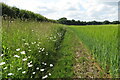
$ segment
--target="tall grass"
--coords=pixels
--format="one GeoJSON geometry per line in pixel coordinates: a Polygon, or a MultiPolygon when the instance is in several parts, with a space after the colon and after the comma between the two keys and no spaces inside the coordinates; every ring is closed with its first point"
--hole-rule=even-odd
{"type": "Polygon", "coordinates": [[[71,26],[71,30],[72,28],[76,34],[77,32],[77,34],[83,43],[90,49],[92,54],[100,64],[105,71],[105,72],[109,74],[114,78],[119,77],[118,73],[119,75],[118,69],[119,71],[119,62],[118,57],[119,59],[118,46],[118,26],[116,25],[97,25],[99,26],[95,25],[94,26],[90,25],[92,26],[71,26]]]}
{"type": "Polygon", "coordinates": [[[63,39],[65,34],[66,29],[62,26],[64,25],[50,23],[36,22],[29,21],[24,22],[19,20],[16,20],[12,22],[7,21],[3,20],[2,31],[2,53],[0,56],[2,57],[2,61],[0,61],[0,65],[2,68],[2,74],[1,72],[3,78],[40,78],[45,79],[43,78],[48,78],[52,75],[54,75],[51,72],[52,69],[56,64],[59,59],[61,54],[58,53],[59,50],[63,39]]]}

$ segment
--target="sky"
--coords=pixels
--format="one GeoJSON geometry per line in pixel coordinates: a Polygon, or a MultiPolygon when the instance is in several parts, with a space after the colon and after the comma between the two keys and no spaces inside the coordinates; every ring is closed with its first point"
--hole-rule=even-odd
{"type": "Polygon", "coordinates": [[[118,20],[118,1],[120,0],[2,0],[2,2],[3,2],[10,6],[14,6],[21,9],[25,9],[33,12],[38,13],[50,19],[54,19],[56,20],[63,17],[67,17],[66,18],[71,20],[72,19],[83,21],[94,21],[92,20],[101,21],[107,20],[111,21],[118,20]]]}

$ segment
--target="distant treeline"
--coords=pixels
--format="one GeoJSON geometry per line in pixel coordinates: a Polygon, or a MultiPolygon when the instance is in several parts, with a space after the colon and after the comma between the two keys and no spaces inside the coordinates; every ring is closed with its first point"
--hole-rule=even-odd
{"type": "Polygon", "coordinates": [[[3,3],[0,3],[1,6],[2,4],[2,15],[4,19],[9,19],[7,18],[13,19],[17,19],[18,18],[22,20],[34,20],[38,21],[51,22],[56,22],[54,23],[58,22],[55,20],[49,19],[39,14],[31,12],[32,11],[23,10],[15,7],[11,7],[3,3]]]}
{"type": "Polygon", "coordinates": [[[84,21],[80,21],[80,20],[77,21],[73,19],[74,20],[66,20],[68,19],[64,17],[59,19],[60,20],[55,20],[49,19],[39,14],[31,12],[32,11],[24,10],[14,7],[11,7],[3,3],[0,3],[1,6],[2,4],[2,13],[3,19],[11,19],[9,20],[13,19],[11,20],[15,19],[19,18],[19,19],[27,21],[25,20],[32,20],[39,21],[44,22],[42,21],[46,22],[50,22],[63,24],[68,25],[95,25],[110,24],[120,24],[120,21],[115,21],[111,22],[107,20],[103,21],[104,22],[92,21],[88,22],[84,21]]]}
{"type": "Polygon", "coordinates": [[[107,20],[103,21],[104,22],[92,21],[88,22],[84,21],[79,21],[81,20],[75,21],[74,19],[72,20],[66,20],[68,19],[64,17],[62,18],[61,18],[58,20],[57,21],[62,24],[71,25],[97,25],[110,24],[120,24],[120,21],[113,21],[111,22],[107,20]]]}

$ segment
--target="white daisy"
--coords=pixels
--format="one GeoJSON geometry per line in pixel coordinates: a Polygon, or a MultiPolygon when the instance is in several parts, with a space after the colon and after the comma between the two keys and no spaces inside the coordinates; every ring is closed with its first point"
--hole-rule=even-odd
{"type": "Polygon", "coordinates": [[[28,60],[26,59],[28,58],[25,58],[21,60],[25,61],[28,60]]]}
{"type": "Polygon", "coordinates": [[[38,70],[39,70],[39,67],[35,68],[38,70]]]}
{"type": "Polygon", "coordinates": [[[22,72],[23,74],[27,72],[25,71],[22,72]]]}
{"type": "Polygon", "coordinates": [[[48,77],[48,75],[46,75],[41,78],[44,79],[48,77]]]}
{"type": "Polygon", "coordinates": [[[29,62],[32,63],[32,61],[29,62]]]}
{"type": "Polygon", "coordinates": [[[25,54],[25,51],[23,51],[19,53],[24,54],[25,54]]]}
{"type": "Polygon", "coordinates": [[[5,62],[1,62],[0,65],[0,66],[5,64],[5,62]]]}
{"type": "Polygon", "coordinates": [[[4,54],[1,54],[0,56],[2,57],[4,54]]]}
{"type": "Polygon", "coordinates": [[[24,43],[25,45],[29,45],[29,43],[24,43]]]}
{"type": "Polygon", "coordinates": [[[28,58],[31,58],[29,55],[28,58]]]}
{"type": "Polygon", "coordinates": [[[53,64],[50,64],[50,67],[53,67],[53,64]]]}
{"type": "Polygon", "coordinates": [[[35,72],[31,73],[34,74],[35,74],[35,72]]]}
{"type": "Polygon", "coordinates": [[[47,63],[44,63],[44,65],[47,65],[47,63]]]}
{"type": "Polygon", "coordinates": [[[30,52],[32,50],[27,50],[30,52]]]}
{"type": "Polygon", "coordinates": [[[29,66],[27,67],[31,67],[34,66],[30,63],[26,64],[29,66]]]}
{"type": "Polygon", "coordinates": [[[40,69],[40,71],[44,71],[46,69],[40,69]]]}
{"type": "Polygon", "coordinates": [[[45,48],[43,48],[42,50],[43,52],[45,48]]]}
{"type": "Polygon", "coordinates": [[[15,75],[12,73],[8,73],[8,76],[15,75]]]}
{"type": "Polygon", "coordinates": [[[21,57],[17,55],[16,55],[13,56],[19,58],[21,57]]]}
{"type": "Polygon", "coordinates": [[[4,69],[4,70],[8,68],[6,67],[2,69],[4,69]]]}
{"type": "Polygon", "coordinates": [[[17,49],[16,50],[16,51],[20,51],[20,48],[19,48],[17,49]]]}
{"type": "Polygon", "coordinates": [[[50,76],[51,76],[51,73],[47,74],[50,76]]]}
{"type": "Polygon", "coordinates": [[[21,70],[23,68],[18,68],[18,70],[21,70]]]}

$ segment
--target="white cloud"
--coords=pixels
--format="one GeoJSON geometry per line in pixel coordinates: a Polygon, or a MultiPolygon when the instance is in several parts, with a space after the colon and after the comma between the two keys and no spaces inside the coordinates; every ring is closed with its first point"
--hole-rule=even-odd
{"type": "Polygon", "coordinates": [[[99,20],[97,21],[106,20],[116,20],[118,19],[117,15],[118,16],[117,12],[118,8],[117,3],[119,0],[108,0],[110,1],[106,0],[3,0],[5,1],[1,1],[11,6],[15,6],[21,9],[26,9],[32,11],[36,13],[39,13],[46,17],[50,18],[51,19],[58,19],[62,17],[67,17],[69,19],[84,20],[88,21],[89,20],[99,20]]]}

